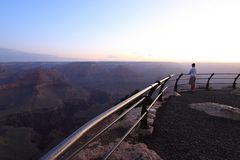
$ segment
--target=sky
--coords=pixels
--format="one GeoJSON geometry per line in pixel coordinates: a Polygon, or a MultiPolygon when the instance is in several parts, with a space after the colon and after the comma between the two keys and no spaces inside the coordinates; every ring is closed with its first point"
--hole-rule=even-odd
{"type": "Polygon", "coordinates": [[[0,0],[0,48],[6,48],[34,53],[41,53],[55,55],[60,57],[73,58],[85,60],[108,61],[162,61],[185,62],[240,62],[240,0],[0,0]]]}

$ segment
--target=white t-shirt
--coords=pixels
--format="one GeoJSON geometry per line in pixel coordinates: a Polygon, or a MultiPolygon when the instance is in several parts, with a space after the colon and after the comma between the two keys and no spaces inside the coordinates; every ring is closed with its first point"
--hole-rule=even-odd
{"type": "Polygon", "coordinates": [[[192,77],[196,77],[197,71],[195,67],[192,67],[189,72],[191,78],[192,77]]]}

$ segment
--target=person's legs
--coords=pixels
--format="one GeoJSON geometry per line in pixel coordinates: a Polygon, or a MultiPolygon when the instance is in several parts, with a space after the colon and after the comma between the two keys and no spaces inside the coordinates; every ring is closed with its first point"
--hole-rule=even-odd
{"type": "Polygon", "coordinates": [[[195,89],[195,84],[194,82],[191,86],[191,90],[194,91],[195,89]]]}
{"type": "Polygon", "coordinates": [[[195,89],[195,84],[196,78],[194,77],[192,77],[191,90],[192,91],[196,90],[195,89]]]}

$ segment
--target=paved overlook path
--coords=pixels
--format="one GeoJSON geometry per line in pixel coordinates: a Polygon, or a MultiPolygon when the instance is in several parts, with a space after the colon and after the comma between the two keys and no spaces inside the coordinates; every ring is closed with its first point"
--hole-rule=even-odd
{"type": "Polygon", "coordinates": [[[229,105],[231,106],[240,108],[240,96],[231,94],[227,91],[197,91],[193,93],[189,92],[181,93],[181,97],[171,97],[158,109],[156,118],[154,124],[154,130],[153,134],[144,140],[149,147],[154,150],[165,160],[240,160],[240,121],[236,121],[228,119],[210,116],[202,112],[191,109],[188,105],[192,103],[212,102],[229,105]]]}

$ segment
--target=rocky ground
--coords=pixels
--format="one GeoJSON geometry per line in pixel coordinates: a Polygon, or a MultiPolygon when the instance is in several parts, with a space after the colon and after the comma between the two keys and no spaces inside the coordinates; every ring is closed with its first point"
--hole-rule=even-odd
{"type": "MultiPolygon", "coordinates": [[[[90,144],[85,149],[81,151],[75,156],[73,160],[98,160],[103,159],[110,150],[120,141],[120,137],[122,137],[132,125],[136,122],[139,117],[141,112],[141,108],[136,108],[132,110],[130,114],[128,114],[122,119],[114,125],[111,129],[106,132],[101,136],[97,140],[90,144]]],[[[143,132],[138,126],[121,144],[116,150],[109,158],[111,160],[161,160],[161,159],[157,153],[153,150],[149,149],[147,145],[139,141],[139,140],[140,135],[138,134],[143,132]]]]}
{"type": "Polygon", "coordinates": [[[240,96],[233,92],[221,90],[223,91],[205,91],[187,92],[181,93],[181,96],[173,96],[169,98],[157,112],[157,117],[154,123],[154,131],[152,135],[147,137],[144,141],[150,148],[154,150],[165,160],[206,160],[240,160],[240,121],[208,115],[205,112],[192,109],[188,104],[197,103],[210,102],[228,105],[233,107],[240,108],[240,96]]]}

